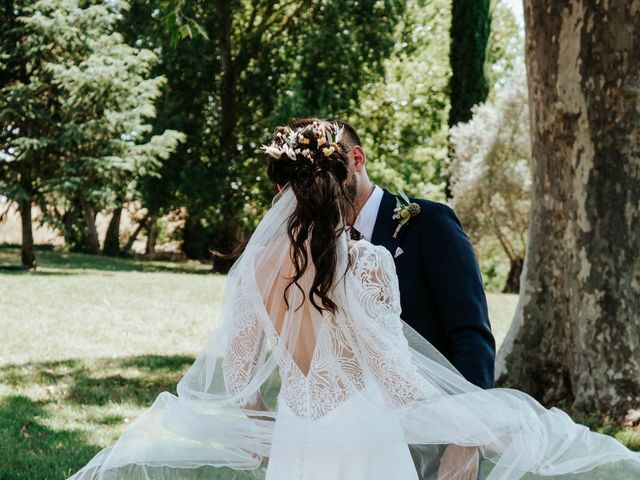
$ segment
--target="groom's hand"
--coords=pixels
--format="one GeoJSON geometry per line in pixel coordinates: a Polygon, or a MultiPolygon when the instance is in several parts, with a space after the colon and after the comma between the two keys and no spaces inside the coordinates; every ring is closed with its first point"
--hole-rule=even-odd
{"type": "Polygon", "coordinates": [[[441,458],[438,473],[438,480],[476,480],[478,475],[479,465],[478,449],[474,447],[465,447],[458,445],[452,444],[447,446],[441,458]]]}

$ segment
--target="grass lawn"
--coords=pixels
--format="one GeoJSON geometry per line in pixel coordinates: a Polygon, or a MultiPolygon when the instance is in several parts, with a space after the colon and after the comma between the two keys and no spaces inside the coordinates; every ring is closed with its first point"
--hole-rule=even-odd
{"type": "MultiPolygon", "coordinates": [[[[0,270],[0,480],[63,480],[81,467],[100,449],[113,443],[125,427],[153,402],[161,391],[175,392],[175,386],[206,342],[217,321],[217,312],[226,277],[209,273],[209,266],[196,263],[153,262],[133,259],[111,259],[41,250],[38,254],[39,269],[36,273],[0,270]]],[[[488,294],[490,315],[498,343],[504,338],[517,300],[515,295],[488,294]]],[[[0,265],[17,264],[19,252],[17,248],[0,248],[0,265]]],[[[608,430],[632,446],[640,445],[635,432],[608,430]]],[[[222,475],[210,475],[205,478],[233,479],[235,474],[227,472],[222,475]]]]}

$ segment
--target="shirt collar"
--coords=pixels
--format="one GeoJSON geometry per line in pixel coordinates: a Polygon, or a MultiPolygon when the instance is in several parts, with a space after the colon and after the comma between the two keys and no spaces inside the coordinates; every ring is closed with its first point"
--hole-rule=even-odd
{"type": "Polygon", "coordinates": [[[371,241],[374,227],[383,195],[383,191],[379,186],[375,185],[372,193],[369,197],[357,216],[353,225],[362,235],[366,240],[371,241]]]}

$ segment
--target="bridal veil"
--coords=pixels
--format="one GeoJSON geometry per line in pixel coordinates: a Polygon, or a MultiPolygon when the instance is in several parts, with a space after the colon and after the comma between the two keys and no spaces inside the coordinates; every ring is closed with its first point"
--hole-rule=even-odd
{"type": "MultiPolygon", "coordinates": [[[[127,427],[115,444],[102,450],[68,480],[172,480],[265,478],[264,459],[270,456],[275,441],[278,448],[357,448],[455,444],[477,447],[482,463],[480,478],[490,480],[527,478],[640,479],[640,454],[632,452],[611,437],[589,431],[558,409],[546,409],[525,393],[510,389],[483,390],[466,381],[438,351],[400,319],[399,293],[393,258],[387,250],[362,240],[349,248],[346,232],[339,235],[336,275],[331,297],[339,307],[335,315],[313,308],[307,295],[315,272],[311,264],[298,283],[287,288],[293,272],[286,222],[297,201],[290,188],[285,188],[277,197],[228,274],[219,322],[202,350],[177,386],[177,396],[163,391],[143,414],[127,427]],[[346,404],[356,401],[369,407],[357,410],[337,427],[331,416],[346,404]],[[299,421],[278,414],[284,405],[299,421]]],[[[456,479],[456,471],[450,471],[445,478],[456,479]]]]}

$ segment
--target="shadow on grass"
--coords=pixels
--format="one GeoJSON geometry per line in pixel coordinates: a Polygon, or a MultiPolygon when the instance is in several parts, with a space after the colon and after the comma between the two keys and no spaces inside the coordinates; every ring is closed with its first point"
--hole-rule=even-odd
{"type": "MultiPolygon", "coordinates": [[[[0,480],[64,480],[81,468],[104,447],[87,442],[83,431],[68,429],[55,429],[46,425],[47,418],[60,425],[70,414],[76,422],[85,423],[92,433],[119,432],[125,428],[126,419],[120,414],[119,405],[148,408],[162,390],[174,393],[178,381],[194,361],[194,357],[183,355],[144,355],[130,357],[80,360],[74,359],[6,365],[0,367],[0,380],[9,390],[9,394],[0,398],[0,480]],[[49,392],[41,399],[44,387],[49,392]],[[57,412],[61,412],[59,418],[54,418],[57,412]]],[[[201,467],[190,469],[188,479],[219,480],[264,479],[264,467],[252,472],[237,471],[226,468],[201,467]]],[[[158,469],[159,476],[166,473],[158,469]]],[[[177,478],[178,472],[171,472],[177,478]]],[[[129,478],[126,473],[121,478],[129,478]]]]}
{"type": "Polygon", "coordinates": [[[43,249],[37,248],[37,269],[33,271],[20,268],[20,249],[14,246],[0,245],[0,274],[21,275],[62,275],[83,274],[87,270],[109,272],[162,272],[200,274],[208,274],[213,272],[210,265],[197,262],[176,262],[152,260],[142,257],[119,258],[58,251],[47,248],[43,249]]]}
{"type": "MultiPolygon", "coordinates": [[[[11,364],[0,367],[0,382],[12,387],[24,388],[35,385],[45,386],[56,392],[64,392],[62,400],[68,404],[103,406],[109,403],[136,405],[142,407],[149,407],[159,394],[165,391],[177,395],[176,387],[178,382],[195,360],[193,356],[181,355],[141,355],[132,357],[93,359],[84,361],[71,359],[57,361],[11,364]]],[[[265,383],[263,397],[270,407],[275,407],[276,396],[279,390],[280,381],[276,370],[270,380],[265,383]]],[[[105,425],[112,421],[107,419],[105,425]]]]}
{"type": "Polygon", "coordinates": [[[54,390],[65,391],[63,401],[82,405],[94,405],[101,406],[110,403],[126,403],[141,406],[150,406],[160,392],[166,391],[176,394],[177,383],[195,359],[189,356],[176,355],[170,356],[144,355],[143,356],[101,359],[82,361],[73,359],[57,361],[6,365],[0,368],[0,380],[5,384],[16,387],[23,387],[31,385],[43,385],[54,390]]]}
{"type": "Polygon", "coordinates": [[[82,433],[78,431],[64,429],[58,430],[50,428],[43,424],[42,420],[50,416],[46,408],[47,401],[35,401],[24,395],[11,395],[0,398],[0,478],[4,480],[45,480],[62,479],[82,467],[101,448],[86,442],[82,433]]]}
{"type": "MultiPolygon", "coordinates": [[[[125,420],[117,408],[119,404],[148,408],[162,391],[175,392],[176,384],[195,360],[191,355],[142,355],[128,357],[79,360],[75,359],[7,365],[0,367],[0,380],[11,392],[0,399],[0,479],[5,480],[63,480],[86,464],[102,447],[88,442],[82,431],[65,428],[55,429],[46,425],[46,421],[60,411],[81,412],[81,422],[86,422],[90,429],[109,429],[117,431],[123,428],[125,420]],[[40,392],[46,387],[50,395],[42,401],[40,392]],[[83,407],[100,407],[85,414],[83,407]],[[37,400],[29,395],[39,396],[37,400]]],[[[206,467],[189,472],[189,479],[216,480],[234,480],[263,478],[264,468],[252,473],[206,467]]],[[[603,476],[590,478],[609,478],[618,480],[636,478],[625,473],[619,474],[616,465],[601,469],[603,476]]],[[[263,393],[271,409],[279,388],[276,374],[263,393]]],[[[489,471],[492,464],[488,463],[483,466],[489,471]]],[[[618,432],[611,430],[605,433],[613,434],[618,432]]],[[[540,478],[530,475],[527,479],[540,478]]]]}
{"type": "Polygon", "coordinates": [[[166,391],[176,395],[176,387],[178,382],[195,359],[187,356],[170,356],[166,357],[144,356],[118,361],[108,361],[104,366],[104,372],[117,371],[118,373],[96,376],[93,370],[86,368],[78,369],[73,376],[74,382],[68,393],[68,401],[85,405],[104,405],[110,402],[119,403],[129,403],[141,406],[150,406],[161,391],[166,391]]]}

